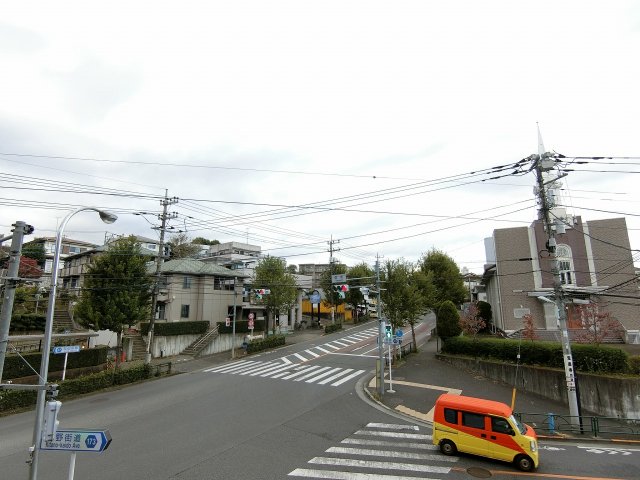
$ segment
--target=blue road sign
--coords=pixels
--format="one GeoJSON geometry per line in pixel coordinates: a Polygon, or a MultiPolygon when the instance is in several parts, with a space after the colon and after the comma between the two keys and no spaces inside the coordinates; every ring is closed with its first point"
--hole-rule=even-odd
{"type": "Polygon", "coordinates": [[[403,335],[403,331],[401,329],[397,329],[395,333],[396,337],[402,337],[403,335]]]}
{"type": "Polygon", "coordinates": [[[76,345],[72,345],[74,346],[59,346],[53,347],[53,353],[55,354],[72,353],[76,353],[80,351],[80,346],[76,345]]]}
{"type": "Polygon", "coordinates": [[[40,449],[45,450],[72,451],[81,452],[93,452],[100,453],[107,449],[110,444],[112,439],[108,430],[91,430],[87,429],[65,430],[58,429],[54,435],[53,440],[47,441],[43,438],[40,449]]]}

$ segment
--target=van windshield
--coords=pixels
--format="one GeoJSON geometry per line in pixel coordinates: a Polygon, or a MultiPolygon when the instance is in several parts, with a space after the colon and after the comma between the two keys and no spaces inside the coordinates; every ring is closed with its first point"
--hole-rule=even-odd
{"type": "Polygon", "coordinates": [[[524,435],[527,431],[527,428],[521,423],[512,415],[509,418],[510,422],[514,425],[515,425],[519,432],[524,435]]]}

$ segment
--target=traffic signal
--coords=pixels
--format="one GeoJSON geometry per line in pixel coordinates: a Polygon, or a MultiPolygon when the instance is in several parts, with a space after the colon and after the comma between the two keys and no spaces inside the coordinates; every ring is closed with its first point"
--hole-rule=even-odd
{"type": "Polygon", "coordinates": [[[44,426],[44,430],[43,432],[45,441],[53,441],[59,422],[57,419],[58,414],[62,404],[60,401],[52,400],[46,403],[45,407],[44,426]]]}
{"type": "Polygon", "coordinates": [[[392,325],[390,324],[386,324],[385,327],[385,336],[387,339],[391,339],[393,335],[392,329],[392,325]]]}

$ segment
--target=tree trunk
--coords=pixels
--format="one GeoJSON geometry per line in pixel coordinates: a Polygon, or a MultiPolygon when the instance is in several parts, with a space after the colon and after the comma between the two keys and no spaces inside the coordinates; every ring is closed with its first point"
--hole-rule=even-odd
{"type": "Polygon", "coordinates": [[[417,345],[415,333],[414,327],[414,323],[412,322],[410,323],[411,329],[412,339],[414,346],[415,352],[417,352],[417,345]]]}

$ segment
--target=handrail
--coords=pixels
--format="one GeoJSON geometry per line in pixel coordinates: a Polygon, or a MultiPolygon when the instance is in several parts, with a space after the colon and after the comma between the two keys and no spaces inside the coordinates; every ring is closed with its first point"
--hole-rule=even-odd
{"type": "Polygon", "coordinates": [[[616,435],[623,435],[636,436],[640,435],[640,419],[593,416],[578,416],[579,421],[574,423],[575,416],[565,415],[560,415],[552,413],[536,413],[514,412],[514,416],[523,423],[530,424],[539,432],[543,432],[554,435],[562,435],[563,433],[578,434],[592,434],[594,437],[616,435]]]}

